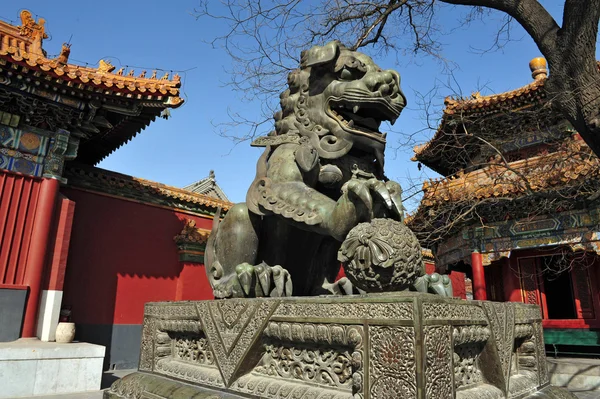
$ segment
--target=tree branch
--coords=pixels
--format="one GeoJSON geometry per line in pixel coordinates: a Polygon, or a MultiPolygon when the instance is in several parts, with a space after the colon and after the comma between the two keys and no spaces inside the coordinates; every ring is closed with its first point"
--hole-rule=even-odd
{"type": "Polygon", "coordinates": [[[561,28],[546,9],[536,0],[439,0],[442,2],[450,4],[472,6],[485,7],[504,12],[514,18],[527,32],[533,39],[542,53],[551,63],[559,57],[556,41],[558,32],[561,28]]]}

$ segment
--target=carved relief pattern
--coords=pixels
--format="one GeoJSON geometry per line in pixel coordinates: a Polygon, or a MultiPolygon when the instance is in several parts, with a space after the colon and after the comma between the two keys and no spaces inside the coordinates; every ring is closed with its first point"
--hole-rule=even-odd
{"type": "MultiPolygon", "coordinates": [[[[352,382],[353,366],[352,352],[346,350],[339,350],[328,348],[321,348],[313,349],[305,347],[281,346],[268,343],[265,347],[265,353],[259,366],[254,369],[255,373],[314,383],[324,386],[339,387],[350,387],[352,382]]],[[[358,361],[360,366],[360,355],[358,355],[358,361]]]]}
{"type": "Polygon", "coordinates": [[[154,336],[156,329],[155,324],[156,320],[152,318],[145,317],[144,319],[140,351],[140,355],[139,370],[147,371],[151,371],[152,369],[154,353],[153,347],[154,345],[154,336]]]}
{"type": "Polygon", "coordinates": [[[243,315],[248,308],[248,304],[240,301],[215,301],[214,304],[213,309],[216,308],[221,319],[227,329],[232,329],[240,324],[238,321],[240,315],[243,315]]]}
{"type": "Polygon", "coordinates": [[[526,305],[522,304],[514,304],[515,308],[515,318],[517,322],[521,323],[528,322],[534,320],[542,320],[541,314],[541,310],[539,306],[526,305]]]}
{"type": "Polygon", "coordinates": [[[453,332],[453,341],[455,346],[463,344],[480,343],[484,343],[488,340],[491,335],[491,332],[488,326],[474,325],[472,326],[460,326],[454,327],[453,332]]]}
{"type": "Polygon", "coordinates": [[[174,377],[183,380],[198,384],[198,383],[221,388],[225,386],[218,369],[209,367],[203,367],[195,364],[174,360],[171,358],[165,358],[157,361],[155,371],[163,375],[174,377]]]}
{"type": "Polygon", "coordinates": [[[243,300],[223,300],[225,301],[201,302],[196,303],[199,314],[208,315],[203,318],[204,324],[204,331],[208,339],[216,361],[226,385],[228,385],[235,371],[246,354],[250,349],[254,341],[263,329],[272,310],[278,305],[278,301],[257,301],[250,303],[244,308],[236,308],[240,313],[236,323],[228,324],[220,316],[221,310],[216,302],[248,302],[243,300]],[[223,330],[227,335],[234,331],[238,332],[236,336],[228,342],[230,346],[226,347],[223,337],[223,330]]]}
{"type": "Polygon", "coordinates": [[[369,326],[371,363],[370,368],[370,389],[371,397],[378,398],[416,398],[417,385],[416,376],[415,345],[415,332],[413,327],[403,327],[369,326]]]}
{"type": "Polygon", "coordinates": [[[442,303],[423,303],[423,315],[425,319],[445,319],[458,320],[481,321],[487,321],[487,319],[484,312],[480,306],[472,305],[462,305],[442,303]]]}
{"type": "Polygon", "coordinates": [[[528,339],[532,337],[534,333],[533,328],[534,327],[530,324],[518,323],[520,324],[515,324],[515,329],[514,336],[515,340],[518,339],[528,339]]]}
{"type": "Polygon", "coordinates": [[[347,326],[331,324],[298,323],[276,322],[269,322],[264,331],[265,336],[279,340],[297,343],[315,343],[339,345],[348,345],[355,348],[361,346],[363,339],[362,326],[347,326]]]}
{"type": "Polygon", "coordinates": [[[128,399],[141,399],[144,392],[144,378],[140,375],[133,375],[126,379],[122,379],[117,381],[117,383],[111,385],[109,392],[121,398],[128,399]]]}
{"type": "Polygon", "coordinates": [[[514,342],[515,309],[512,303],[483,302],[489,318],[490,324],[493,334],[505,379],[508,383],[513,352],[514,342]]]}
{"type": "Polygon", "coordinates": [[[198,315],[196,310],[193,304],[180,304],[176,305],[166,304],[147,304],[145,307],[145,316],[150,316],[159,318],[164,319],[178,319],[199,320],[198,315]]]}
{"type": "Polygon", "coordinates": [[[172,342],[171,338],[167,332],[161,331],[157,331],[155,340],[154,355],[155,360],[155,364],[160,360],[172,355],[172,342]]]}
{"type": "Polygon", "coordinates": [[[549,380],[547,368],[546,356],[543,338],[543,330],[541,321],[534,324],[534,332],[535,342],[537,349],[538,374],[539,380],[539,384],[542,385],[548,382],[549,380]]]}
{"type": "Polygon", "coordinates": [[[358,399],[362,396],[353,396],[349,391],[341,391],[323,387],[315,387],[305,383],[298,383],[262,376],[264,375],[256,376],[252,374],[248,374],[241,377],[234,382],[231,387],[233,390],[251,395],[255,397],[274,399],[315,399],[318,397],[320,399],[358,399]]]}
{"type": "Polygon", "coordinates": [[[363,369],[363,356],[362,352],[363,332],[362,326],[350,326],[325,324],[270,322],[263,333],[267,340],[265,346],[265,352],[260,364],[254,371],[259,374],[299,380],[316,383],[322,386],[343,387],[356,393],[362,391],[363,369]]]}
{"type": "Polygon", "coordinates": [[[518,369],[511,373],[513,374],[517,374],[523,371],[535,372],[536,383],[538,383],[538,375],[537,371],[538,369],[536,347],[537,349],[536,343],[535,336],[533,336],[528,339],[522,342],[517,348],[517,365],[518,369]]]}
{"type": "Polygon", "coordinates": [[[233,300],[217,301],[209,303],[210,314],[216,325],[219,332],[219,336],[227,352],[230,352],[233,344],[252,315],[255,309],[243,301],[233,300]]]}
{"type": "Polygon", "coordinates": [[[214,365],[214,356],[208,345],[208,343],[205,337],[199,335],[185,334],[177,334],[172,336],[173,344],[173,357],[180,360],[205,365],[214,365]]]}
{"type": "Polygon", "coordinates": [[[199,334],[202,330],[200,322],[195,320],[158,320],[157,323],[157,329],[161,331],[170,332],[175,332],[199,334]]]}
{"type": "Polygon", "coordinates": [[[454,376],[455,388],[478,383],[482,381],[482,375],[477,363],[477,359],[490,336],[491,332],[488,326],[475,325],[473,326],[460,326],[454,327],[452,331],[454,347],[453,361],[454,367],[454,376]]]}
{"type": "Polygon", "coordinates": [[[482,375],[477,363],[477,359],[483,348],[484,344],[480,342],[478,343],[462,344],[455,347],[454,350],[454,376],[455,388],[475,384],[482,382],[482,375]]]}
{"type": "Polygon", "coordinates": [[[451,347],[451,326],[432,326],[424,328],[425,337],[424,342],[426,354],[425,364],[425,390],[427,398],[445,399],[453,397],[452,382],[452,367],[453,353],[451,347]]]}
{"type": "Polygon", "coordinates": [[[293,315],[293,317],[344,319],[385,319],[412,320],[413,316],[413,307],[412,302],[387,303],[299,303],[282,303],[274,312],[273,317],[282,317],[293,315]]]}

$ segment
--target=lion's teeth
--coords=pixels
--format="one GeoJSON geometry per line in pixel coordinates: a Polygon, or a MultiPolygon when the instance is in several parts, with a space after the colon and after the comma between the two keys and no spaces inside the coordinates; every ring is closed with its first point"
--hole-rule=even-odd
{"type": "Polygon", "coordinates": [[[355,105],[353,108],[353,113],[355,114],[360,110],[360,106],[359,105],[355,105]]]}
{"type": "Polygon", "coordinates": [[[353,127],[354,125],[354,120],[351,120],[347,123],[349,127],[353,127]]]}

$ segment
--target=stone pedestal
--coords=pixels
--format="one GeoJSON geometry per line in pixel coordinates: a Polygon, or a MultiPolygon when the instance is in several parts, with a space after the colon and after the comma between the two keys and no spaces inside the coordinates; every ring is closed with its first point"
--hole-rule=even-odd
{"type": "Polygon", "coordinates": [[[231,398],[235,397],[340,399],[345,398],[493,399],[500,398],[575,398],[567,391],[549,385],[544,349],[540,309],[534,305],[448,299],[429,294],[407,292],[366,296],[241,299],[210,301],[153,303],[146,304],[139,372],[130,375],[117,382],[104,394],[106,398],[189,398],[231,398]]]}
{"type": "Polygon", "coordinates": [[[97,390],[100,388],[105,347],[86,343],[64,343],[44,342],[30,338],[0,344],[0,398],[10,398],[27,397],[35,395],[47,395],[64,394],[97,390]]]}

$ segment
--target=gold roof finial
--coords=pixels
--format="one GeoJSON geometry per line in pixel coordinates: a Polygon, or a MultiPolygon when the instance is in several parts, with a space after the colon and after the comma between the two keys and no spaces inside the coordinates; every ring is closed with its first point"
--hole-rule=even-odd
{"type": "Polygon", "coordinates": [[[532,73],[533,80],[538,80],[546,78],[548,74],[547,63],[544,57],[536,57],[530,61],[529,66],[532,73]]]}

